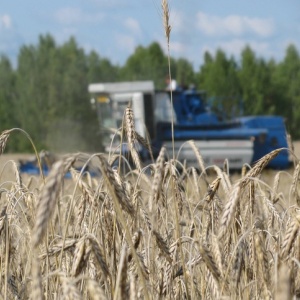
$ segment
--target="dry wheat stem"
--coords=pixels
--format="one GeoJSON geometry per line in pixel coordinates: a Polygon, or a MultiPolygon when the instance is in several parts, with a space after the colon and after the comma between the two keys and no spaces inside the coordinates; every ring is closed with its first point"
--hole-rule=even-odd
{"type": "Polygon", "coordinates": [[[276,300],[288,300],[292,299],[291,290],[291,284],[290,271],[286,264],[284,264],[280,266],[279,271],[279,275],[278,284],[277,284],[275,293],[274,298],[276,300]]]}

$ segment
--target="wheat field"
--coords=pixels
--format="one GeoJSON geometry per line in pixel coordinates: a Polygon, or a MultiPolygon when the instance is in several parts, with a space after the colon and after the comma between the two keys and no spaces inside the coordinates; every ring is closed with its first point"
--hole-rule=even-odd
{"type": "MultiPolygon", "coordinates": [[[[253,166],[245,166],[239,172],[229,173],[230,165],[225,163],[223,168],[204,165],[200,151],[194,147],[193,141],[189,141],[199,165],[187,168],[183,165],[179,173],[177,166],[181,163],[173,159],[165,159],[174,156],[162,148],[157,159],[146,166],[141,162],[135,146],[137,141],[148,146],[135,131],[132,112],[129,106],[125,111],[123,127],[133,163],[124,169],[120,166],[127,161],[118,155],[97,153],[91,155],[80,153],[63,155],[54,163],[48,176],[30,176],[19,172],[18,158],[28,158],[28,155],[5,155],[5,147],[13,130],[4,131],[0,136],[0,271],[0,299],[44,299],[51,300],[66,299],[109,300],[126,299],[274,299],[280,300],[300,298],[300,195],[299,190],[300,158],[300,147],[295,148],[294,156],[295,166],[288,170],[276,171],[266,169],[268,162],[278,154],[280,149],[269,153],[253,166]],[[94,177],[88,173],[74,168],[78,162],[84,163],[92,162],[99,175],[94,177]]],[[[169,52],[170,29],[168,0],[162,0],[164,27],[169,52]]],[[[34,155],[38,157],[33,144],[34,155]]]]}
{"type": "Polygon", "coordinates": [[[134,164],[124,172],[113,162],[116,156],[99,153],[91,155],[80,153],[65,155],[54,163],[48,176],[31,176],[19,173],[17,157],[3,154],[11,131],[0,134],[1,166],[0,234],[0,298],[5,299],[292,299],[300,296],[300,240],[299,236],[300,220],[299,180],[300,164],[296,158],[294,168],[282,171],[266,170],[266,164],[282,150],[276,150],[265,156],[252,167],[246,166],[241,170],[232,174],[228,172],[229,166],[225,163],[222,169],[215,166],[204,166],[200,150],[194,149],[199,165],[178,171],[175,166],[179,163],[171,159],[167,160],[166,149],[162,148],[158,158],[148,165],[142,165],[134,146],[138,137],[131,123],[131,111],[126,111],[129,120],[125,128],[127,140],[134,164]],[[76,162],[93,160],[93,167],[98,169],[99,176],[92,177],[87,173],[74,169],[76,162]],[[64,176],[68,172],[71,178],[64,176]]]}

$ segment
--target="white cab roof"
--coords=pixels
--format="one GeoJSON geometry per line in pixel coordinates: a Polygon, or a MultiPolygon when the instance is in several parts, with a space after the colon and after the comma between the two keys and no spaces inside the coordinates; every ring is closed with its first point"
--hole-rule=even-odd
{"type": "Polygon", "coordinates": [[[89,93],[120,93],[141,92],[154,92],[154,85],[153,81],[135,81],[131,82],[127,82],[109,83],[94,83],[89,85],[88,88],[89,93]]]}

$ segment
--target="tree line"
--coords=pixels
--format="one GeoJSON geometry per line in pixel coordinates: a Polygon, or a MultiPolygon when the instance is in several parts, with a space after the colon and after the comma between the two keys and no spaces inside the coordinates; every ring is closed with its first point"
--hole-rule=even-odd
{"type": "MultiPolygon", "coordinates": [[[[0,130],[18,127],[28,132],[39,150],[44,149],[55,151],[98,151],[100,146],[99,131],[96,113],[91,106],[87,89],[89,83],[140,80],[153,80],[157,89],[164,88],[168,67],[168,60],[159,44],[154,42],[147,47],[138,46],[123,66],[115,65],[107,58],[102,58],[95,50],[87,53],[78,45],[75,39],[71,38],[59,46],[51,35],[41,35],[36,45],[25,45],[20,48],[16,67],[13,67],[9,59],[3,54],[0,58],[0,130]]],[[[233,108],[242,108],[244,114],[250,115],[275,114],[286,117],[288,129],[294,139],[300,138],[299,128],[300,124],[300,58],[297,48],[291,44],[286,50],[283,60],[278,62],[272,59],[268,60],[258,57],[248,45],[241,52],[239,60],[227,56],[221,48],[213,55],[207,51],[204,55],[204,61],[200,68],[195,71],[191,62],[185,58],[176,59],[171,57],[171,72],[173,79],[183,86],[193,85],[198,89],[206,91],[208,99],[213,99],[212,105],[231,115],[233,108]]],[[[30,142],[17,134],[11,137],[8,146],[8,150],[21,152],[32,151],[30,142]]]]}

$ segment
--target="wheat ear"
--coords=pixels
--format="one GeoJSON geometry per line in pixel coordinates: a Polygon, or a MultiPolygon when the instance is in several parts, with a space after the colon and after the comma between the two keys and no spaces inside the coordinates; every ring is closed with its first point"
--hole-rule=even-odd
{"type": "Polygon", "coordinates": [[[171,28],[169,20],[169,9],[168,0],[162,0],[163,19],[163,23],[165,32],[166,39],[169,46],[170,38],[171,28]]]}
{"type": "Polygon", "coordinates": [[[111,192],[113,197],[114,195],[115,197],[121,205],[122,209],[132,216],[134,216],[134,208],[130,202],[124,189],[123,185],[118,183],[115,176],[114,172],[109,164],[103,154],[99,154],[98,157],[100,161],[101,171],[103,176],[106,180],[106,183],[110,192],[111,192]]]}
{"type": "Polygon", "coordinates": [[[206,194],[204,198],[204,199],[206,202],[210,202],[214,197],[219,187],[219,186],[221,179],[220,177],[217,177],[209,186],[206,194]]]}
{"type": "Polygon", "coordinates": [[[76,245],[76,247],[74,253],[74,257],[73,264],[71,272],[72,276],[77,276],[82,270],[84,266],[85,262],[84,255],[86,251],[86,249],[85,236],[79,240],[76,245]]]}
{"type": "Polygon", "coordinates": [[[104,292],[99,283],[94,280],[90,279],[87,282],[87,288],[89,295],[92,300],[106,300],[107,298],[104,292]]]}
{"type": "Polygon", "coordinates": [[[61,275],[63,276],[59,276],[62,285],[62,289],[63,299],[70,300],[81,300],[83,299],[81,294],[79,290],[76,285],[76,283],[74,280],[74,279],[61,275]]]}
{"type": "Polygon", "coordinates": [[[221,275],[221,273],[211,253],[205,244],[202,244],[199,249],[201,256],[210,272],[218,283],[220,283],[221,275]]]}
{"type": "Polygon", "coordinates": [[[193,150],[195,154],[198,161],[199,166],[201,170],[205,175],[206,173],[206,171],[204,161],[199,150],[196,146],[194,141],[192,140],[188,141],[188,142],[193,150]]]}
{"type": "Polygon", "coordinates": [[[244,186],[248,184],[251,179],[252,178],[257,177],[268,164],[273,159],[283,150],[285,150],[285,148],[280,148],[275,150],[274,150],[263,157],[259,160],[257,162],[254,167],[250,170],[244,178],[243,177],[241,181],[242,186],[244,186]]]}
{"type": "Polygon", "coordinates": [[[142,169],[140,159],[137,151],[135,147],[135,145],[137,141],[137,137],[135,129],[134,118],[133,111],[131,107],[131,103],[130,102],[128,106],[125,110],[125,130],[128,141],[129,148],[134,162],[139,171],[142,169]]]}
{"type": "Polygon", "coordinates": [[[299,225],[300,217],[298,216],[296,216],[291,223],[286,232],[285,238],[284,239],[282,243],[282,247],[281,255],[283,258],[287,256],[295,241],[299,230],[299,225]]]}
{"type": "Polygon", "coordinates": [[[158,200],[159,195],[161,191],[163,172],[164,168],[165,156],[166,149],[167,148],[163,147],[161,149],[155,165],[155,171],[153,180],[152,185],[149,203],[149,211],[152,212],[154,204],[156,204],[158,200]]]}
{"type": "Polygon", "coordinates": [[[70,167],[74,162],[76,160],[76,156],[61,160],[54,164],[52,168],[47,181],[40,195],[39,200],[37,207],[36,219],[34,227],[32,233],[32,239],[33,247],[37,247],[37,246],[41,241],[46,231],[49,220],[54,212],[55,207],[57,200],[62,184],[65,173],[70,167]]]}
{"type": "Polygon", "coordinates": [[[219,232],[219,238],[220,238],[224,237],[232,222],[235,212],[240,196],[242,192],[242,189],[240,184],[236,184],[233,188],[229,200],[225,206],[222,218],[221,219],[220,227],[219,232]]]}
{"type": "Polygon", "coordinates": [[[0,155],[3,154],[4,151],[7,143],[7,141],[9,137],[12,130],[6,130],[2,132],[0,136],[0,155]]]}

